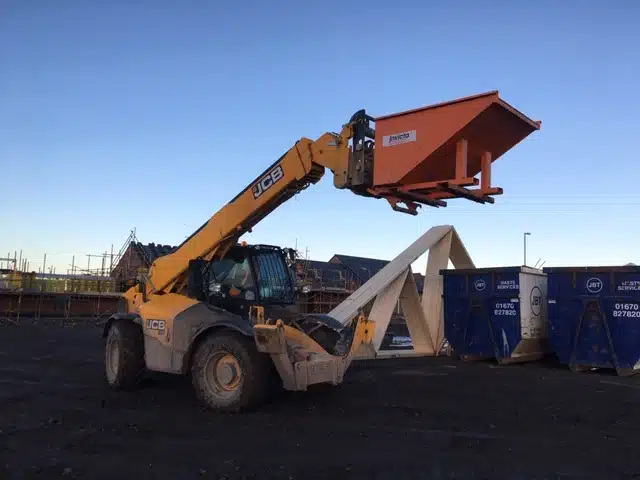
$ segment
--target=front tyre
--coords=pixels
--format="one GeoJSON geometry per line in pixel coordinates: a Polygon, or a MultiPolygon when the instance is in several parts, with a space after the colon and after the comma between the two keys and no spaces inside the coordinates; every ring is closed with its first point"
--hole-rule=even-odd
{"type": "Polygon", "coordinates": [[[123,390],[131,389],[137,386],[145,370],[144,347],[144,341],[141,329],[137,324],[127,321],[118,321],[111,326],[105,343],[105,370],[107,382],[112,389],[123,390]]]}
{"type": "Polygon", "coordinates": [[[199,344],[194,354],[191,371],[193,385],[199,400],[211,409],[224,412],[239,412],[257,407],[266,400],[272,384],[273,366],[269,356],[258,351],[253,338],[226,332],[222,334],[211,333],[199,344]]]}

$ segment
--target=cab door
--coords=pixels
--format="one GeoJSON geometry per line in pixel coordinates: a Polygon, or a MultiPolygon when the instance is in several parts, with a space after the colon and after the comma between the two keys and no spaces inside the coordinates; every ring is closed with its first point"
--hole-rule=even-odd
{"type": "Polygon", "coordinates": [[[227,258],[215,261],[212,267],[212,273],[209,285],[209,300],[210,304],[224,309],[232,313],[240,315],[246,318],[249,317],[250,306],[257,304],[257,297],[254,277],[248,257],[244,256],[239,258],[227,258]]]}

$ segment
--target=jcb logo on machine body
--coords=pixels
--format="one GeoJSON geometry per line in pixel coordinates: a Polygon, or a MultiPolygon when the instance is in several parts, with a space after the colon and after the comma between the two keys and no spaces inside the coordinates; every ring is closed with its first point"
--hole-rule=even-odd
{"type": "Polygon", "coordinates": [[[284,174],[283,170],[281,166],[282,165],[278,165],[269,172],[258,181],[252,188],[254,199],[258,198],[269,189],[277,182],[283,178],[284,174]]]}
{"type": "Polygon", "coordinates": [[[146,322],[146,328],[152,330],[157,330],[155,331],[163,332],[166,328],[166,322],[163,320],[158,320],[148,319],[146,322]]]}

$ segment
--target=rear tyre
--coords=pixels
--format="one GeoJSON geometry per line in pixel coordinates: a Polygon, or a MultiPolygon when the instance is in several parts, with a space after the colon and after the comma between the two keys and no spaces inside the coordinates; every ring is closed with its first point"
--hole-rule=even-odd
{"type": "Polygon", "coordinates": [[[105,370],[107,381],[110,387],[117,390],[126,390],[134,388],[138,385],[145,371],[144,348],[144,341],[142,331],[137,324],[127,321],[118,321],[111,326],[105,343],[105,370]]]}
{"type": "Polygon", "coordinates": [[[266,401],[273,388],[275,371],[269,355],[259,352],[256,347],[253,338],[239,334],[226,332],[222,334],[212,333],[199,344],[194,354],[191,371],[192,381],[198,399],[210,409],[223,412],[238,412],[256,408],[266,401]]]}

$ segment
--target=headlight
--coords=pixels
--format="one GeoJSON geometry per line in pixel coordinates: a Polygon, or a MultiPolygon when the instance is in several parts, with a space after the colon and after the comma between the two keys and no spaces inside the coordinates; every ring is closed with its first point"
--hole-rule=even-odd
{"type": "Polygon", "coordinates": [[[309,285],[303,285],[301,289],[302,293],[309,293],[311,290],[311,286],[309,285]]]}

